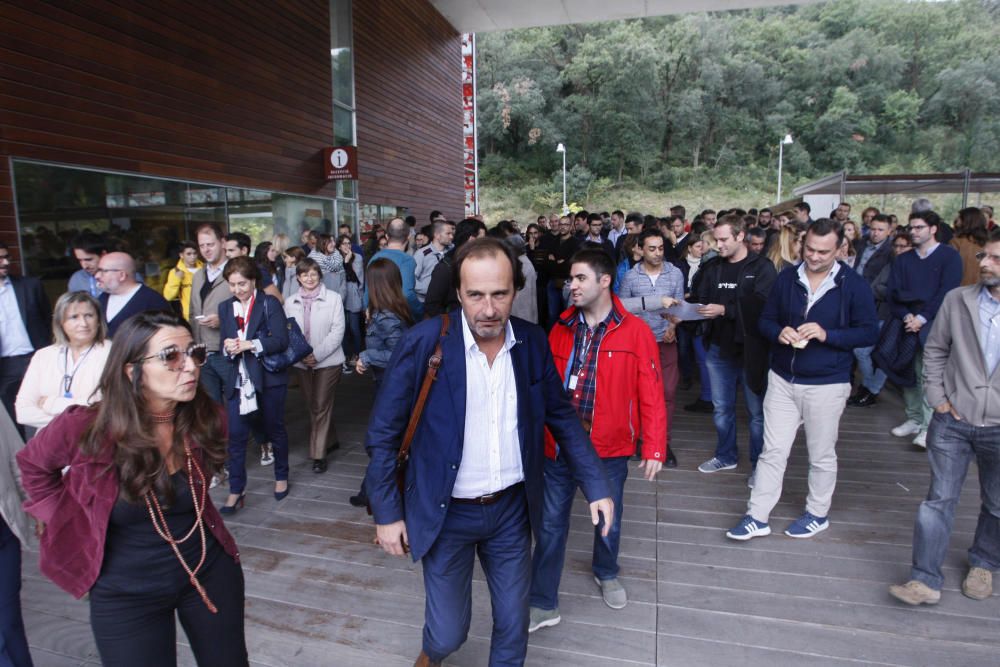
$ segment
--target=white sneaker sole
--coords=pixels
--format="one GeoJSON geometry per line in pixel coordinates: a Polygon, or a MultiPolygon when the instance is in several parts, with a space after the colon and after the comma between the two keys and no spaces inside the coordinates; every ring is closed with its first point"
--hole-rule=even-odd
{"type": "Polygon", "coordinates": [[[733,540],[742,541],[747,541],[756,537],[762,537],[771,535],[771,529],[769,525],[761,529],[758,529],[752,532],[738,535],[728,531],[726,533],[726,537],[733,540]]]}
{"type": "Polygon", "coordinates": [[[724,466],[716,468],[704,469],[699,465],[698,471],[704,473],[709,474],[721,471],[730,470],[737,468],[737,464],[732,464],[730,465],[724,466]]]}
{"type": "Polygon", "coordinates": [[[824,531],[829,527],[830,523],[831,522],[827,521],[811,532],[803,534],[792,534],[787,531],[789,530],[784,531],[784,535],[797,539],[805,539],[810,538],[824,531]]]}
{"type": "Polygon", "coordinates": [[[529,626],[528,630],[529,634],[533,633],[543,628],[550,627],[554,626],[559,624],[561,620],[561,616],[557,616],[554,618],[545,620],[533,626],[529,626]]]}
{"type": "Polygon", "coordinates": [[[904,428],[897,427],[890,430],[891,435],[902,438],[913,436],[917,435],[920,431],[919,427],[914,427],[904,428]]]}

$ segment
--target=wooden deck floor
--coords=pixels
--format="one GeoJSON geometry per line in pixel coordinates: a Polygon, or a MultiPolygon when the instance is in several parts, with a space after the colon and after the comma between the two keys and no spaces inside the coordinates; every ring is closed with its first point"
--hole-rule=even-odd
{"type": "MultiPolygon", "coordinates": [[[[705,476],[695,468],[713,452],[715,437],[710,416],[679,412],[672,432],[681,467],[663,472],[655,485],[634,476],[627,483],[620,563],[630,602],[624,610],[611,611],[601,600],[589,570],[592,533],[578,497],[561,591],[562,624],[531,635],[528,664],[582,667],[619,665],[750,666],[877,664],[882,665],[1000,665],[1000,596],[976,603],[958,591],[978,511],[978,487],[973,469],[967,482],[947,560],[945,592],[938,607],[911,609],[893,601],[885,587],[908,577],[913,518],[929,481],[925,455],[887,433],[901,418],[898,403],[879,406],[845,412],[838,449],[841,471],[828,531],[810,540],[794,540],[779,534],[804,505],[806,458],[800,442],[792,452],[783,498],[771,518],[777,535],[740,544],[727,540],[723,533],[743,515],[747,498],[745,459],[738,470],[705,476]]],[[[372,392],[367,379],[350,376],[340,386],[335,415],[343,447],[332,455],[328,474],[311,474],[301,427],[292,429],[292,494],[279,505],[271,496],[271,469],[251,465],[247,508],[227,521],[242,550],[247,592],[247,640],[253,665],[326,666],[410,666],[420,646],[424,602],[419,565],[386,556],[370,543],[373,529],[365,512],[348,506],[347,499],[357,489],[367,461],[361,443],[372,392]]],[[[37,667],[99,664],[89,627],[87,602],[76,602],[38,574],[35,556],[26,554],[22,599],[30,643],[37,667]]],[[[488,595],[481,573],[474,582],[473,622],[469,641],[447,664],[477,666],[487,663],[490,626],[488,595]]],[[[289,424],[303,424],[302,408],[290,399],[289,424]]],[[[193,664],[180,632],[180,664],[193,664]]],[[[681,391],[681,406],[692,397],[681,391]]]]}

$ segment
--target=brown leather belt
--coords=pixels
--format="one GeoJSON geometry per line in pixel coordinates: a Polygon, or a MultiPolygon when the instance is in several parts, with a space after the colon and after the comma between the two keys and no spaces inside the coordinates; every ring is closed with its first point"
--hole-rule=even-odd
{"type": "Polygon", "coordinates": [[[520,489],[524,485],[523,481],[513,485],[494,493],[474,498],[462,498],[452,497],[450,502],[460,504],[480,505],[484,506],[491,505],[497,502],[509,493],[520,489]]]}

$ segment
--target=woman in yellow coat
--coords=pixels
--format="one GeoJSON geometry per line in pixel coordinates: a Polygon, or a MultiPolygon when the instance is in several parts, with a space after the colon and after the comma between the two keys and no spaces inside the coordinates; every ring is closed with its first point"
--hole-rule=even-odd
{"type": "Polygon", "coordinates": [[[168,301],[180,301],[183,316],[185,320],[189,319],[190,296],[194,272],[201,268],[203,264],[199,258],[197,247],[191,241],[184,241],[180,243],[179,259],[174,269],[169,271],[163,291],[164,298],[168,301]]]}

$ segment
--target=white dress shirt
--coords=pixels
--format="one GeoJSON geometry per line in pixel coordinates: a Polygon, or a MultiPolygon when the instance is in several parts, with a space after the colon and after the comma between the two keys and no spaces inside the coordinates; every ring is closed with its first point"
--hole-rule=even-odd
{"type": "Polygon", "coordinates": [[[463,313],[462,325],[466,367],[466,407],[463,454],[452,494],[455,498],[474,498],[495,493],[524,480],[517,417],[517,391],[510,350],[516,343],[512,326],[509,321],[506,326],[504,343],[491,366],[476,342],[463,313]]]}
{"type": "Polygon", "coordinates": [[[34,349],[21,314],[12,282],[8,277],[0,282],[0,356],[9,357],[30,354],[34,349]]]}

